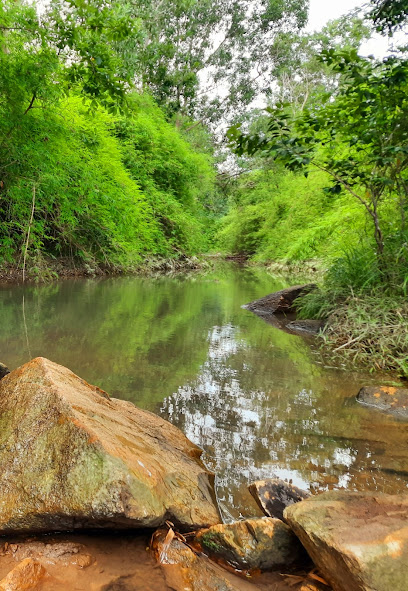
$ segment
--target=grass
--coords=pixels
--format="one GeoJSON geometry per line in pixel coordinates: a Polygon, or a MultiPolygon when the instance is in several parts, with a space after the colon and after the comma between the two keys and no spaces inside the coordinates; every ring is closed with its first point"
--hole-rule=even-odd
{"type": "Polygon", "coordinates": [[[318,291],[303,297],[301,304],[299,317],[318,317],[327,319],[327,325],[321,336],[323,347],[335,361],[347,361],[355,365],[365,365],[372,371],[395,371],[400,377],[408,378],[408,302],[405,297],[396,295],[386,295],[382,290],[376,290],[368,294],[355,295],[351,291],[347,297],[337,298],[328,292],[318,291]]]}

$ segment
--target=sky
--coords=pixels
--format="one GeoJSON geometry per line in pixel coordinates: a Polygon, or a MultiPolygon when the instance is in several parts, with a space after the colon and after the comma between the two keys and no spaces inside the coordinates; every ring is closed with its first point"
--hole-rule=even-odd
{"type": "MultiPolygon", "coordinates": [[[[315,31],[319,30],[329,21],[337,18],[356,8],[360,8],[369,4],[369,0],[310,0],[309,15],[309,23],[307,29],[311,31],[315,31]]],[[[363,44],[360,53],[363,55],[374,55],[380,58],[386,54],[389,47],[389,42],[387,38],[375,34],[371,40],[363,44]]]]}
{"type": "Polygon", "coordinates": [[[339,17],[353,9],[360,7],[367,3],[367,0],[310,0],[309,17],[309,24],[308,28],[311,30],[320,30],[328,21],[339,17]]]}

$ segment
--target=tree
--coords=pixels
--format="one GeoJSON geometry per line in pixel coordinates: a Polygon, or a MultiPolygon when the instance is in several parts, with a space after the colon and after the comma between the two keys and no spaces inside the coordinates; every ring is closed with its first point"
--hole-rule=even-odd
{"type": "Polygon", "coordinates": [[[274,52],[277,57],[276,66],[273,73],[277,83],[277,89],[271,84],[270,97],[273,102],[286,102],[290,104],[294,112],[301,110],[311,104],[315,100],[319,100],[319,95],[323,92],[335,92],[337,87],[339,75],[328,65],[318,57],[323,50],[334,49],[343,50],[360,48],[362,41],[370,37],[370,29],[355,11],[335,20],[329,22],[321,31],[312,33],[289,33],[280,35],[276,41],[274,52]]]}
{"type": "Polygon", "coordinates": [[[44,98],[46,93],[57,94],[67,90],[74,85],[81,85],[81,91],[88,98],[106,103],[122,100],[131,78],[131,72],[124,77],[123,57],[114,49],[114,43],[134,33],[137,24],[120,5],[107,3],[102,0],[55,0],[41,14],[35,5],[26,1],[4,0],[0,7],[0,45],[3,49],[0,58],[2,86],[0,90],[2,105],[25,98],[27,92],[31,99],[35,93],[34,102],[44,98]]]}
{"type": "Polygon", "coordinates": [[[124,102],[131,77],[126,78],[117,73],[122,69],[123,61],[113,44],[133,32],[135,25],[120,5],[111,5],[103,0],[56,0],[40,11],[31,2],[22,0],[3,0],[0,6],[0,230],[3,253],[14,243],[11,234],[24,236],[24,269],[29,246],[32,241],[37,218],[59,214],[61,208],[55,203],[48,209],[40,203],[47,199],[52,202],[51,194],[45,195],[40,189],[50,158],[47,148],[50,133],[58,134],[58,124],[54,115],[60,100],[72,90],[81,95],[90,108],[95,110],[99,102],[111,110],[124,102]],[[34,117],[34,113],[44,117],[34,117]]]}
{"type": "Polygon", "coordinates": [[[133,16],[141,19],[142,27],[138,33],[122,45],[122,50],[127,56],[134,55],[134,68],[139,70],[140,85],[150,90],[160,105],[164,106],[170,115],[178,113],[211,122],[218,121],[229,114],[245,107],[268,87],[275,63],[275,57],[272,50],[275,39],[280,34],[303,28],[307,19],[307,0],[186,0],[124,0],[126,9],[131,11],[133,16]]]}
{"type": "Polygon", "coordinates": [[[229,130],[230,143],[238,154],[252,154],[260,152],[282,163],[288,170],[302,170],[307,174],[314,167],[324,171],[332,177],[332,183],[328,190],[333,195],[345,191],[360,202],[371,220],[380,269],[386,275],[384,231],[381,224],[380,207],[386,197],[397,200],[400,214],[395,231],[405,235],[408,205],[408,63],[404,58],[390,57],[382,61],[359,57],[355,50],[338,52],[329,50],[322,53],[321,59],[342,77],[335,97],[326,95],[321,103],[294,116],[289,113],[286,106],[279,104],[268,109],[270,116],[267,134],[244,135],[236,126],[229,130]]]}
{"type": "Polygon", "coordinates": [[[92,108],[101,103],[111,109],[124,102],[126,91],[130,83],[130,74],[128,79],[118,73],[123,67],[123,61],[112,45],[135,31],[136,25],[119,5],[109,5],[103,0],[58,0],[52,3],[41,13],[29,2],[10,0],[4,0],[0,5],[0,102],[0,175],[3,180],[14,157],[13,152],[13,136],[33,109],[47,110],[72,89],[78,89],[92,108]]]}
{"type": "Polygon", "coordinates": [[[390,35],[403,25],[406,21],[408,17],[408,0],[370,0],[373,7],[371,12],[369,15],[380,32],[388,32],[390,35]]]}

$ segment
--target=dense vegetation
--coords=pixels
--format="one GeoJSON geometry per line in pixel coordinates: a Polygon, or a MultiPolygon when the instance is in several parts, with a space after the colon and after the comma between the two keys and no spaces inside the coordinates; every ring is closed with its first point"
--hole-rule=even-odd
{"type": "MultiPolygon", "coordinates": [[[[325,337],[335,349],[352,357],[369,359],[374,368],[393,367],[408,376],[408,342],[405,320],[407,309],[405,300],[408,282],[408,232],[406,222],[408,210],[408,61],[404,47],[383,59],[361,57],[358,52],[359,38],[354,48],[346,38],[346,43],[321,48],[317,58],[322,73],[331,72],[332,76],[310,89],[301,80],[297,88],[298,97],[303,95],[303,100],[275,101],[267,110],[269,115],[247,130],[235,125],[229,131],[230,142],[237,154],[255,163],[256,170],[243,177],[237,185],[230,212],[221,225],[220,238],[228,248],[243,250],[259,260],[281,259],[301,261],[310,258],[321,258],[328,270],[321,289],[303,298],[301,312],[303,316],[330,318],[325,337]]],[[[376,2],[371,16],[379,29],[391,32],[404,21],[407,5],[376,2]]]]}
{"type": "Polygon", "coordinates": [[[37,273],[48,266],[50,257],[84,263],[89,267],[128,268],[146,261],[146,256],[177,257],[207,251],[215,216],[223,209],[217,199],[214,141],[204,125],[227,117],[232,108],[245,107],[258,90],[250,69],[262,63],[263,78],[271,72],[274,57],[265,57],[279,32],[295,30],[306,24],[307,0],[285,2],[270,0],[260,6],[253,0],[206,2],[186,2],[138,0],[60,0],[42,4],[27,0],[4,0],[0,7],[0,260],[37,273]],[[228,93],[222,99],[208,96],[198,73],[205,71],[206,86],[222,82],[228,93]]]}
{"type": "Polygon", "coordinates": [[[127,38],[131,21],[111,12],[109,21],[106,14],[97,13],[98,3],[84,5],[89,12],[81,15],[91,30],[78,26],[75,10],[82,3],[71,3],[73,17],[70,29],[63,15],[63,6],[56,3],[45,21],[39,20],[34,8],[25,4],[2,3],[0,21],[6,24],[1,30],[0,75],[0,163],[0,240],[2,261],[18,261],[23,267],[39,272],[44,256],[68,257],[89,263],[124,267],[137,264],[147,255],[173,256],[204,251],[207,246],[203,225],[205,204],[214,190],[215,174],[209,154],[199,153],[191,147],[148,96],[126,90],[126,78],[116,75],[125,62],[103,41],[127,38]],[[67,52],[64,60],[60,48],[67,52]],[[71,49],[66,50],[70,38],[71,49]]]}

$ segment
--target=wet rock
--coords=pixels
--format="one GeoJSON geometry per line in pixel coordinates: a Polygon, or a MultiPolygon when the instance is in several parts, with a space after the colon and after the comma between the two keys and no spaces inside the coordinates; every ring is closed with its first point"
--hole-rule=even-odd
{"type": "Polygon", "coordinates": [[[67,369],[43,358],[37,358],[6,376],[0,383],[0,473],[0,533],[38,531],[70,530],[87,527],[155,527],[169,519],[182,528],[196,529],[218,523],[220,518],[214,495],[212,474],[207,471],[200,460],[201,450],[187,439],[179,429],[151,413],[138,409],[131,403],[109,398],[102,390],[85,382],[67,369]]]}
{"type": "Polygon", "coordinates": [[[296,537],[288,526],[278,519],[270,518],[261,518],[235,522],[230,524],[219,524],[198,533],[196,539],[206,553],[212,556],[223,559],[235,567],[241,569],[251,569],[270,570],[278,567],[291,565],[302,557],[302,549],[296,537]]]}
{"type": "Polygon", "coordinates": [[[152,549],[158,561],[162,566],[168,587],[174,591],[256,591],[257,587],[246,581],[239,578],[211,561],[205,556],[194,552],[191,548],[175,537],[170,539],[167,531],[157,531],[152,540],[152,549]]]}
{"type": "Polygon", "coordinates": [[[375,386],[371,387],[363,387],[359,392],[356,399],[361,403],[372,406],[374,406],[379,409],[393,414],[408,418],[408,389],[383,386],[378,387],[375,386]]]}
{"type": "Polygon", "coordinates": [[[288,330],[297,334],[307,334],[316,335],[323,330],[325,325],[324,321],[318,320],[308,319],[303,320],[296,320],[288,323],[286,326],[288,330]]]}
{"type": "Polygon", "coordinates": [[[12,555],[18,561],[28,558],[34,558],[44,564],[60,564],[64,566],[71,565],[75,565],[81,568],[85,568],[91,565],[93,561],[92,557],[86,552],[84,546],[80,544],[68,541],[58,542],[45,542],[35,541],[33,542],[25,542],[13,544],[8,544],[6,552],[12,555]]]}
{"type": "Polygon", "coordinates": [[[0,591],[34,591],[39,588],[41,583],[47,575],[45,568],[38,562],[30,558],[26,558],[11,571],[7,575],[5,578],[0,581],[0,591]]]}
{"type": "Polygon", "coordinates": [[[289,506],[310,497],[310,493],[298,488],[297,487],[282,480],[275,478],[253,482],[248,488],[251,494],[254,498],[258,505],[265,514],[270,517],[274,517],[282,520],[284,509],[289,506]]]}
{"type": "Polygon", "coordinates": [[[0,380],[10,373],[10,371],[7,366],[2,363],[0,363],[0,380]]]}
{"type": "Polygon", "coordinates": [[[297,285],[268,295],[243,306],[243,308],[250,310],[260,316],[268,316],[274,314],[286,314],[295,311],[294,304],[296,300],[299,296],[309,292],[316,288],[316,284],[307,284],[305,285],[297,285]]]}
{"type": "Polygon", "coordinates": [[[371,493],[357,493],[342,491],[332,491],[318,495],[289,507],[285,511],[285,518],[298,536],[326,580],[332,585],[334,591],[406,591],[408,578],[408,497],[371,493]]]}

